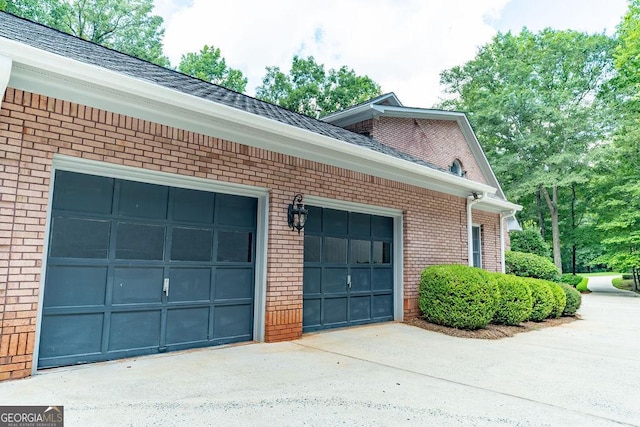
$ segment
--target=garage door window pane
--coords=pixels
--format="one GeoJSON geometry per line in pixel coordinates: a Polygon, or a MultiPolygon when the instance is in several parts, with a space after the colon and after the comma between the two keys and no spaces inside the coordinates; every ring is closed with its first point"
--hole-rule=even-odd
{"type": "Polygon", "coordinates": [[[304,262],[321,262],[321,238],[316,236],[304,236],[304,262]]]}
{"type": "Polygon", "coordinates": [[[71,218],[54,218],[52,227],[51,250],[51,257],[86,258],[107,258],[108,252],[110,223],[106,221],[71,218]]]}
{"type": "Polygon", "coordinates": [[[360,264],[366,264],[370,263],[371,241],[355,240],[351,240],[351,263],[360,264]]]}
{"type": "Polygon", "coordinates": [[[182,228],[173,228],[172,235],[171,259],[179,261],[211,261],[211,256],[213,235],[213,231],[208,229],[182,228]]]}
{"type": "Polygon", "coordinates": [[[324,251],[325,259],[324,257],[326,263],[334,263],[347,264],[347,239],[336,238],[326,237],[325,240],[325,246],[324,251]]]}
{"type": "Polygon", "coordinates": [[[374,263],[379,264],[389,264],[391,261],[391,243],[386,242],[375,241],[373,244],[373,259],[374,263]]]}
{"type": "Polygon", "coordinates": [[[119,223],[117,227],[116,256],[117,259],[162,260],[164,251],[164,227],[160,226],[141,224],[123,223],[119,223]]]}
{"type": "Polygon", "coordinates": [[[251,262],[252,258],[251,254],[252,244],[252,232],[220,231],[218,234],[217,261],[222,262],[251,262]]]}

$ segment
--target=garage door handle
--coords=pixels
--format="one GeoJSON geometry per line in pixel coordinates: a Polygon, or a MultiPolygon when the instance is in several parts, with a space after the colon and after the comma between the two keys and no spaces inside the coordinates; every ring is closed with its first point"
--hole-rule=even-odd
{"type": "Polygon", "coordinates": [[[351,289],[351,275],[347,275],[347,284],[349,289],[351,289]]]}
{"type": "Polygon", "coordinates": [[[165,278],[163,284],[163,291],[167,297],[169,294],[169,278],[165,278]]]}

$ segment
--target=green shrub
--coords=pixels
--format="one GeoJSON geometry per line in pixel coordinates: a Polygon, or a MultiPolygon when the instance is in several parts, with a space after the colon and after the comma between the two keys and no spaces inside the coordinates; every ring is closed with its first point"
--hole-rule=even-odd
{"type": "Polygon", "coordinates": [[[511,251],[505,251],[505,265],[507,274],[513,274],[517,276],[536,278],[551,281],[559,281],[560,275],[558,268],[549,260],[534,254],[511,251]]]}
{"type": "Polygon", "coordinates": [[[531,278],[527,278],[526,281],[531,290],[533,301],[532,311],[529,320],[537,322],[542,321],[549,317],[553,310],[555,302],[554,295],[547,281],[531,278]]]}
{"type": "Polygon", "coordinates": [[[587,286],[588,284],[588,278],[586,277],[584,277],[580,283],[576,286],[576,290],[580,292],[590,292],[587,286]]]}
{"type": "Polygon", "coordinates": [[[528,319],[531,314],[533,302],[530,288],[524,279],[516,276],[499,273],[494,273],[490,275],[498,287],[500,295],[498,299],[497,309],[493,318],[493,323],[509,325],[516,325],[528,319]]]}
{"type": "Polygon", "coordinates": [[[511,245],[511,250],[519,252],[536,254],[537,255],[546,258],[550,258],[550,250],[549,245],[545,242],[540,233],[538,228],[533,224],[525,223],[523,230],[519,231],[511,231],[509,234],[511,245]]]}
{"type": "Polygon", "coordinates": [[[560,281],[561,283],[565,283],[575,287],[584,279],[584,277],[579,275],[575,275],[570,273],[565,273],[567,274],[562,274],[560,281]]]}
{"type": "Polygon", "coordinates": [[[565,283],[560,283],[559,285],[565,293],[566,299],[566,303],[562,316],[571,316],[575,315],[581,304],[581,294],[576,289],[569,285],[565,283]]]}
{"type": "Polygon", "coordinates": [[[622,279],[625,280],[633,280],[633,275],[630,273],[625,273],[623,274],[622,275],[622,279]]]}
{"type": "Polygon", "coordinates": [[[491,279],[490,275],[485,271],[477,268],[460,265],[440,265],[426,268],[422,271],[419,289],[419,306],[426,319],[431,322],[461,329],[478,329],[483,328],[492,320],[496,310],[499,293],[498,287],[491,279]]]}
{"type": "Polygon", "coordinates": [[[554,296],[554,306],[552,311],[549,315],[550,318],[558,318],[562,315],[566,305],[566,295],[564,291],[558,283],[548,282],[548,284],[554,296]]]}

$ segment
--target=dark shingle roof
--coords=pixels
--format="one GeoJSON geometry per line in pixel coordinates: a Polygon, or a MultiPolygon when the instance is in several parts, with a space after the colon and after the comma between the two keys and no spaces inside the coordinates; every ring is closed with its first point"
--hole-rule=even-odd
{"type": "Polygon", "coordinates": [[[321,121],[227,89],[133,57],[59,31],[0,11],[0,36],[15,41],[46,51],[85,63],[94,65],[129,76],[151,82],[158,85],[241,110],[342,141],[438,170],[444,170],[434,165],[385,145],[376,140],[321,121]]]}

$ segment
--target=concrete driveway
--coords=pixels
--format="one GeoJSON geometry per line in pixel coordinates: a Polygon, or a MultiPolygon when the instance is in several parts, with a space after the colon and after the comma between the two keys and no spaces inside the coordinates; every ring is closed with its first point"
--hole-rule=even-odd
{"type": "Polygon", "coordinates": [[[640,425],[640,369],[640,299],[596,292],[584,296],[581,321],[494,341],[459,339],[397,323],[392,323],[307,335],[298,341],[272,344],[254,344],[208,349],[44,371],[32,378],[0,383],[0,404],[65,405],[66,426],[225,425],[321,425],[430,425],[579,426],[640,425]]]}

